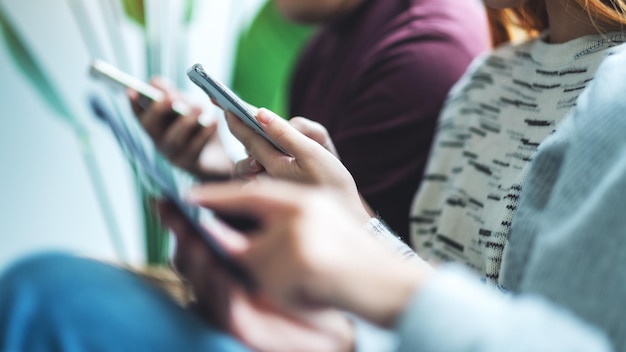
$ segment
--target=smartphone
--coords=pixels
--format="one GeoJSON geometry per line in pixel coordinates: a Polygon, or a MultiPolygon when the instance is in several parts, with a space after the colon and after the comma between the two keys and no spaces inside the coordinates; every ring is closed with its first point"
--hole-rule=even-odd
{"type": "Polygon", "coordinates": [[[240,282],[250,293],[257,289],[257,283],[248,271],[229,255],[217,240],[214,234],[224,230],[226,226],[245,232],[256,227],[256,222],[252,219],[241,216],[224,216],[212,212],[200,223],[197,215],[201,210],[198,206],[186,203],[180,196],[176,185],[172,179],[163,174],[163,170],[155,164],[154,158],[150,157],[147,149],[137,136],[124,127],[122,122],[106,108],[105,104],[97,96],[91,96],[90,105],[93,112],[100,120],[107,124],[126,153],[126,157],[137,166],[137,169],[150,179],[158,189],[161,196],[169,201],[201,237],[216,261],[236,280],[240,282]]]}
{"type": "Polygon", "coordinates": [[[268,136],[256,119],[256,112],[244,101],[223,84],[208,75],[201,64],[194,64],[187,72],[188,78],[199,87],[223,110],[232,112],[236,116],[248,126],[263,137],[278,150],[289,156],[290,154],[286,150],[268,136]]]}
{"type": "MultiPolygon", "coordinates": [[[[98,79],[109,83],[120,88],[129,88],[139,93],[139,98],[138,103],[142,109],[146,110],[151,103],[162,100],[164,96],[163,92],[147,83],[127,73],[108,63],[101,60],[94,60],[90,66],[90,72],[91,76],[98,79]]],[[[178,115],[185,115],[190,112],[190,108],[185,104],[179,101],[172,102],[172,110],[178,115]]]]}

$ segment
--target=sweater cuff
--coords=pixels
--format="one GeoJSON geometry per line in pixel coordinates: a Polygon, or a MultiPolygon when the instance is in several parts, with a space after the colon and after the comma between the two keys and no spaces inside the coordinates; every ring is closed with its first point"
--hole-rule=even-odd
{"type": "Polygon", "coordinates": [[[398,339],[394,331],[376,326],[357,316],[350,315],[354,331],[355,345],[356,345],[355,352],[387,352],[396,351],[398,343],[398,339]]]}
{"type": "Polygon", "coordinates": [[[372,217],[365,225],[365,229],[379,242],[389,249],[409,262],[419,265],[427,265],[415,252],[383,223],[377,217],[372,217]]]}
{"type": "Polygon", "coordinates": [[[537,297],[516,298],[502,293],[481,283],[469,270],[456,265],[448,265],[439,269],[437,276],[416,293],[400,318],[395,329],[399,343],[398,351],[418,351],[445,352],[474,351],[479,345],[481,351],[605,351],[610,350],[604,336],[569,313],[537,297]]]}
{"type": "Polygon", "coordinates": [[[414,295],[397,324],[396,331],[401,340],[399,350],[403,351],[411,348],[422,351],[465,351],[474,339],[475,334],[490,330],[492,327],[485,323],[491,312],[498,310],[498,304],[502,298],[492,299],[494,295],[485,295],[486,287],[463,269],[451,266],[439,268],[437,276],[414,295]]]}

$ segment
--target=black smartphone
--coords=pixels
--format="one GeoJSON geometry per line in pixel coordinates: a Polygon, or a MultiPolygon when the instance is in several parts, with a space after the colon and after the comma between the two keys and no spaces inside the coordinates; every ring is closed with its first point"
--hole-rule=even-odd
{"type": "Polygon", "coordinates": [[[209,76],[204,69],[201,64],[194,64],[187,72],[188,78],[199,87],[223,110],[232,112],[236,116],[248,126],[263,137],[278,150],[289,156],[289,153],[276,142],[269,137],[260,125],[256,119],[256,111],[227,87],[217,80],[209,76]]]}
{"type": "MultiPolygon", "coordinates": [[[[153,102],[162,100],[164,95],[160,90],[141,80],[133,76],[102,60],[94,60],[90,66],[90,71],[91,76],[120,88],[129,88],[139,93],[140,97],[138,101],[139,105],[145,110],[153,102]]],[[[190,108],[185,104],[179,101],[172,102],[172,108],[175,113],[179,115],[185,115],[190,112],[190,108]]]]}
{"type": "Polygon", "coordinates": [[[174,181],[164,173],[156,164],[154,158],[149,157],[149,154],[137,135],[132,132],[114,115],[108,110],[103,102],[95,96],[91,96],[89,104],[94,114],[101,120],[109,126],[131,162],[133,162],[140,172],[149,178],[157,188],[161,196],[169,201],[183,215],[186,220],[202,238],[213,256],[234,279],[239,281],[248,291],[255,291],[257,287],[256,282],[246,269],[230,256],[215,238],[214,233],[225,230],[224,226],[229,226],[238,230],[245,231],[256,226],[255,220],[246,217],[230,216],[223,216],[211,212],[201,225],[197,215],[201,209],[197,206],[184,202],[179,195],[178,188],[174,181]]]}

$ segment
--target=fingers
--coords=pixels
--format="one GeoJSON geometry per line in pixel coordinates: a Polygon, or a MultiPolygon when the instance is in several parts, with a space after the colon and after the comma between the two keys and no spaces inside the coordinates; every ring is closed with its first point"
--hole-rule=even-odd
{"type": "Polygon", "coordinates": [[[171,122],[173,122],[176,116],[172,109],[172,101],[169,96],[165,96],[163,100],[150,104],[148,109],[142,111],[137,117],[147,133],[154,141],[160,141],[164,133],[171,122]]]}
{"type": "Polygon", "coordinates": [[[171,229],[173,231],[177,238],[182,238],[187,237],[191,235],[196,235],[193,229],[183,217],[178,210],[174,205],[167,201],[160,201],[157,205],[159,216],[164,225],[171,229]]]}
{"type": "Polygon", "coordinates": [[[175,165],[202,177],[213,176],[214,171],[219,172],[222,177],[230,174],[232,164],[225,166],[226,171],[209,169],[205,170],[201,164],[200,155],[216,134],[217,126],[216,122],[204,125],[200,123],[199,118],[202,112],[199,107],[191,107],[186,105],[186,113],[182,115],[174,111],[173,102],[180,102],[181,100],[176,90],[170,87],[164,82],[156,78],[150,83],[163,92],[163,99],[148,105],[144,108],[141,103],[141,96],[136,92],[132,91],[128,92],[132,107],[140,122],[146,132],[152,140],[159,151],[175,165]]]}
{"type": "Polygon", "coordinates": [[[193,133],[187,138],[187,142],[183,147],[184,151],[176,154],[172,157],[174,164],[187,168],[186,166],[194,165],[198,160],[204,148],[214,135],[217,129],[217,124],[215,123],[202,128],[198,123],[194,125],[193,133]]]}
{"type": "Polygon", "coordinates": [[[173,260],[176,270],[186,278],[191,278],[195,277],[195,267],[197,262],[207,260],[202,257],[204,253],[196,253],[196,248],[200,248],[204,249],[204,244],[198,241],[199,236],[189,223],[174,205],[166,201],[159,203],[158,208],[161,220],[167,227],[171,229],[176,238],[176,247],[173,260]]]}
{"type": "Polygon", "coordinates": [[[271,138],[284,148],[293,156],[297,159],[309,157],[311,151],[311,147],[317,146],[315,142],[308,137],[297,130],[293,127],[285,120],[269,110],[262,108],[257,112],[257,120],[268,136],[271,138]]]}
{"type": "Polygon", "coordinates": [[[161,137],[157,146],[167,152],[167,156],[173,157],[182,152],[188,144],[191,139],[202,132],[203,126],[198,123],[198,119],[201,111],[195,107],[189,115],[185,116],[180,116],[174,121],[173,121],[164,129],[162,139],[161,137]]]}
{"type": "Polygon", "coordinates": [[[232,182],[216,184],[206,184],[193,188],[188,194],[186,198],[190,203],[194,203],[211,209],[218,213],[231,214],[239,214],[243,216],[247,216],[261,221],[274,215],[278,215],[283,212],[293,204],[294,200],[300,199],[306,192],[306,187],[294,185],[287,183],[268,180],[265,182],[232,182]]]}
{"type": "Polygon", "coordinates": [[[294,117],[289,120],[290,125],[301,133],[310,138],[323,145],[328,137],[328,134],[325,128],[320,123],[307,119],[303,117],[294,117]]]}
{"type": "Polygon", "coordinates": [[[213,323],[223,328],[227,327],[229,311],[228,312],[230,292],[232,288],[231,280],[216,261],[205,243],[174,205],[168,202],[161,202],[158,207],[162,221],[171,228],[177,238],[173,260],[174,268],[192,287],[196,300],[197,307],[201,314],[213,323]]]}
{"type": "MultiPolygon", "coordinates": [[[[266,109],[260,109],[257,115],[257,120],[268,136],[286,150],[291,155],[286,155],[280,152],[252,129],[247,126],[231,113],[226,114],[229,127],[232,133],[242,142],[249,154],[261,164],[270,176],[277,178],[287,179],[309,184],[324,184],[337,183],[338,179],[351,181],[351,177],[340,162],[338,158],[315,141],[301,133],[284,120],[266,109]]],[[[245,165],[239,165],[241,171],[245,171],[245,165]]]]}
{"type": "Polygon", "coordinates": [[[217,123],[213,123],[206,126],[201,125],[198,120],[202,110],[194,107],[189,114],[184,116],[178,116],[172,120],[165,115],[171,112],[167,108],[167,104],[161,111],[162,105],[157,103],[147,111],[141,121],[159,151],[171,161],[175,165],[196,174],[201,173],[201,167],[199,158],[204,148],[216,134],[217,127],[217,123]]]}
{"type": "MultiPolygon", "coordinates": [[[[199,243],[203,250],[210,252],[209,248],[205,248],[205,244],[202,236],[184,215],[170,202],[164,201],[159,204],[159,212],[162,222],[171,229],[175,236],[180,247],[189,242],[199,243]]],[[[227,251],[233,253],[238,253],[243,251],[247,248],[248,242],[243,236],[231,227],[220,221],[213,219],[205,219],[201,225],[212,238],[227,251]]],[[[240,220],[234,218],[231,220],[240,220]]]]}
{"type": "Polygon", "coordinates": [[[139,93],[131,89],[127,89],[126,91],[127,95],[128,96],[131,103],[131,107],[135,116],[140,116],[144,111],[143,107],[139,104],[139,97],[140,97],[139,93]]]}
{"type": "Polygon", "coordinates": [[[247,152],[252,155],[265,166],[269,166],[271,162],[287,156],[277,150],[267,141],[244,123],[232,113],[226,110],[225,115],[228,126],[233,135],[243,144],[247,152]]]}
{"type": "Polygon", "coordinates": [[[297,130],[309,138],[315,141],[321,145],[326,149],[338,157],[338,154],[329,134],[325,127],[321,124],[303,117],[294,117],[289,120],[289,124],[297,130]]]}
{"type": "MultiPolygon", "coordinates": [[[[127,94],[131,102],[131,104],[134,114],[139,117],[146,111],[153,102],[150,98],[148,98],[129,88],[127,90],[127,94]]],[[[174,89],[163,81],[158,77],[152,78],[151,85],[159,90],[163,93],[171,97],[173,101],[178,99],[178,95],[175,89],[174,89]]]]}
{"type": "MultiPolygon", "coordinates": [[[[297,159],[302,157],[306,157],[309,153],[309,149],[313,141],[289,125],[289,123],[267,109],[259,109],[256,117],[259,123],[269,137],[284,148],[287,152],[297,159]]],[[[231,131],[243,144],[249,152],[265,165],[265,162],[285,155],[278,151],[268,142],[262,137],[242,122],[232,113],[228,112],[226,113],[228,125],[231,131]]]]}
{"type": "Polygon", "coordinates": [[[249,157],[239,161],[235,164],[235,168],[234,168],[236,176],[243,177],[249,177],[254,176],[264,171],[264,167],[255,159],[253,157],[249,157]]]}

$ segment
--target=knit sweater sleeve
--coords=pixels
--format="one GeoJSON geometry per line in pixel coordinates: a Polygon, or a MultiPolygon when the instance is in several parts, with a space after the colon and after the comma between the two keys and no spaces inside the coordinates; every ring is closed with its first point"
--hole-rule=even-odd
{"type": "Polygon", "coordinates": [[[537,153],[528,176],[528,181],[524,186],[510,238],[508,255],[503,263],[503,284],[512,291],[538,294],[564,306],[578,316],[604,330],[618,350],[626,350],[626,325],[624,321],[623,301],[626,296],[626,243],[624,210],[626,206],[626,128],[624,93],[626,89],[626,47],[620,46],[621,50],[606,59],[586,91],[581,94],[576,107],[549,144],[537,153]]]}
{"type": "Polygon", "coordinates": [[[582,322],[566,311],[558,308],[537,297],[510,298],[482,284],[464,269],[451,266],[442,269],[436,278],[416,294],[398,323],[395,331],[399,340],[399,351],[460,352],[478,350],[482,352],[499,351],[545,351],[556,352],[594,351],[598,352],[611,351],[610,345],[603,334],[582,322]]]}
{"type": "Polygon", "coordinates": [[[504,296],[472,279],[469,274],[452,267],[442,268],[438,277],[416,294],[395,328],[402,351],[598,351],[624,350],[626,344],[626,326],[623,322],[623,300],[626,295],[626,279],[623,269],[626,264],[626,245],[624,209],[626,205],[626,120],[624,116],[626,101],[621,93],[626,91],[626,47],[622,46],[619,51],[608,57],[599,69],[593,81],[576,102],[576,107],[560,128],[536,154],[522,192],[509,243],[509,258],[505,261],[503,283],[518,294],[504,296]]]}

